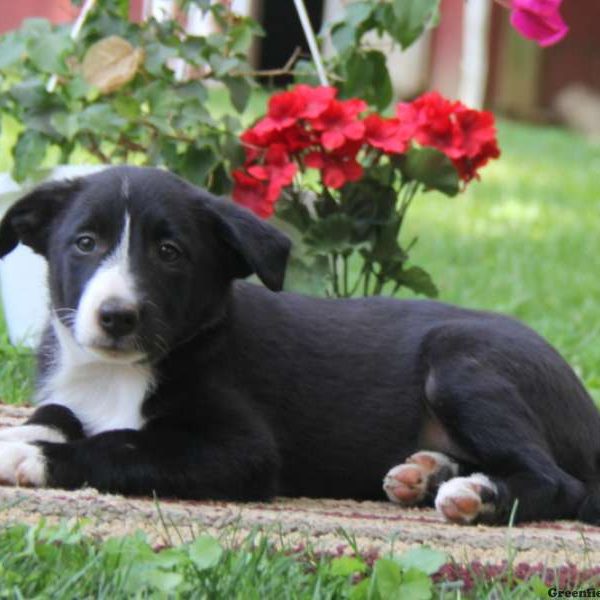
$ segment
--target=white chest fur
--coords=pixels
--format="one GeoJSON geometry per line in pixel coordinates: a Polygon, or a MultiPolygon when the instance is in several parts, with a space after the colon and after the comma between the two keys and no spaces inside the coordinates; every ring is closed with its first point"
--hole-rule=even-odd
{"type": "Polygon", "coordinates": [[[59,343],[55,366],[38,392],[37,397],[39,405],[58,404],[69,408],[81,422],[87,436],[110,430],[127,428],[138,429],[142,427],[144,422],[141,412],[142,403],[153,384],[152,372],[147,365],[108,362],[92,355],[78,346],[67,329],[56,320],[53,324],[59,343]]]}

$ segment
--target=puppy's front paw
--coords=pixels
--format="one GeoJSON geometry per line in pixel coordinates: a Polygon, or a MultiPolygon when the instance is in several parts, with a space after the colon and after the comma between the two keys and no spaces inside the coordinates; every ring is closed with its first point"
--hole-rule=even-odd
{"type": "Polygon", "coordinates": [[[34,445],[22,442],[0,442],[0,484],[7,485],[14,485],[30,487],[40,487],[46,484],[46,462],[41,449],[34,445]]]}
{"type": "Polygon", "coordinates": [[[62,443],[66,441],[65,436],[56,428],[44,425],[32,424],[19,425],[21,426],[8,427],[0,430],[0,442],[25,442],[44,441],[58,443],[62,443]]]}
{"type": "Polygon", "coordinates": [[[439,489],[435,501],[435,507],[448,521],[463,524],[473,523],[482,516],[493,514],[497,497],[497,487],[487,476],[477,472],[467,477],[456,477],[442,484],[439,489]]]}

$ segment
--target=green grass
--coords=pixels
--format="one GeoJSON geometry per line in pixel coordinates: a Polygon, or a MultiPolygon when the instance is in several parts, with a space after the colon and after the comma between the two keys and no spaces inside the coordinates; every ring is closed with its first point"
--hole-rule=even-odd
{"type": "MultiPolygon", "coordinates": [[[[362,555],[331,557],[312,551],[309,540],[301,550],[275,544],[258,531],[242,536],[234,530],[217,539],[199,531],[190,543],[152,547],[142,533],[100,540],[89,537],[81,523],[46,524],[42,519],[36,526],[16,525],[0,527],[0,598],[43,598],[63,600],[85,598],[196,598],[238,600],[323,599],[376,600],[413,600],[474,598],[548,598],[548,584],[558,581],[552,572],[521,580],[509,564],[504,571],[491,576],[479,575],[470,567],[467,586],[441,575],[438,569],[448,560],[444,554],[422,546],[399,554],[391,551],[380,557],[362,555]]],[[[588,575],[582,574],[567,587],[585,589],[588,575]]]]}

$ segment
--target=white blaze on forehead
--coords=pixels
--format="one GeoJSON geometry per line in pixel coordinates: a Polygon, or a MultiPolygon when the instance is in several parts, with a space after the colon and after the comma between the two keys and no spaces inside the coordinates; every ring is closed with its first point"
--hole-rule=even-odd
{"type": "Polygon", "coordinates": [[[93,344],[94,340],[103,337],[104,335],[98,324],[98,312],[102,304],[109,299],[117,299],[129,304],[136,304],[137,298],[134,279],[130,269],[129,253],[130,245],[130,216],[126,211],[124,219],[124,226],[119,240],[114,250],[100,265],[85,287],[76,314],[74,333],[78,343],[85,346],[93,344]]]}

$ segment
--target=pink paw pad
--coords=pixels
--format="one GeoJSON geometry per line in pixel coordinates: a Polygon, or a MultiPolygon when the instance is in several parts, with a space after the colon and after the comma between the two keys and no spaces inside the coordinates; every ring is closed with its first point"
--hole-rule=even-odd
{"type": "Polygon", "coordinates": [[[440,486],[435,501],[436,509],[450,522],[462,524],[474,523],[481,515],[492,512],[494,508],[493,498],[495,498],[497,491],[495,484],[486,476],[482,474],[474,474],[468,477],[458,477],[451,479],[440,486]]]}
{"type": "Polygon", "coordinates": [[[383,489],[391,501],[405,505],[414,505],[424,500],[428,492],[431,479],[443,469],[448,467],[455,474],[458,467],[448,457],[440,453],[429,451],[420,451],[407,458],[405,462],[392,468],[384,478],[383,489]]]}

